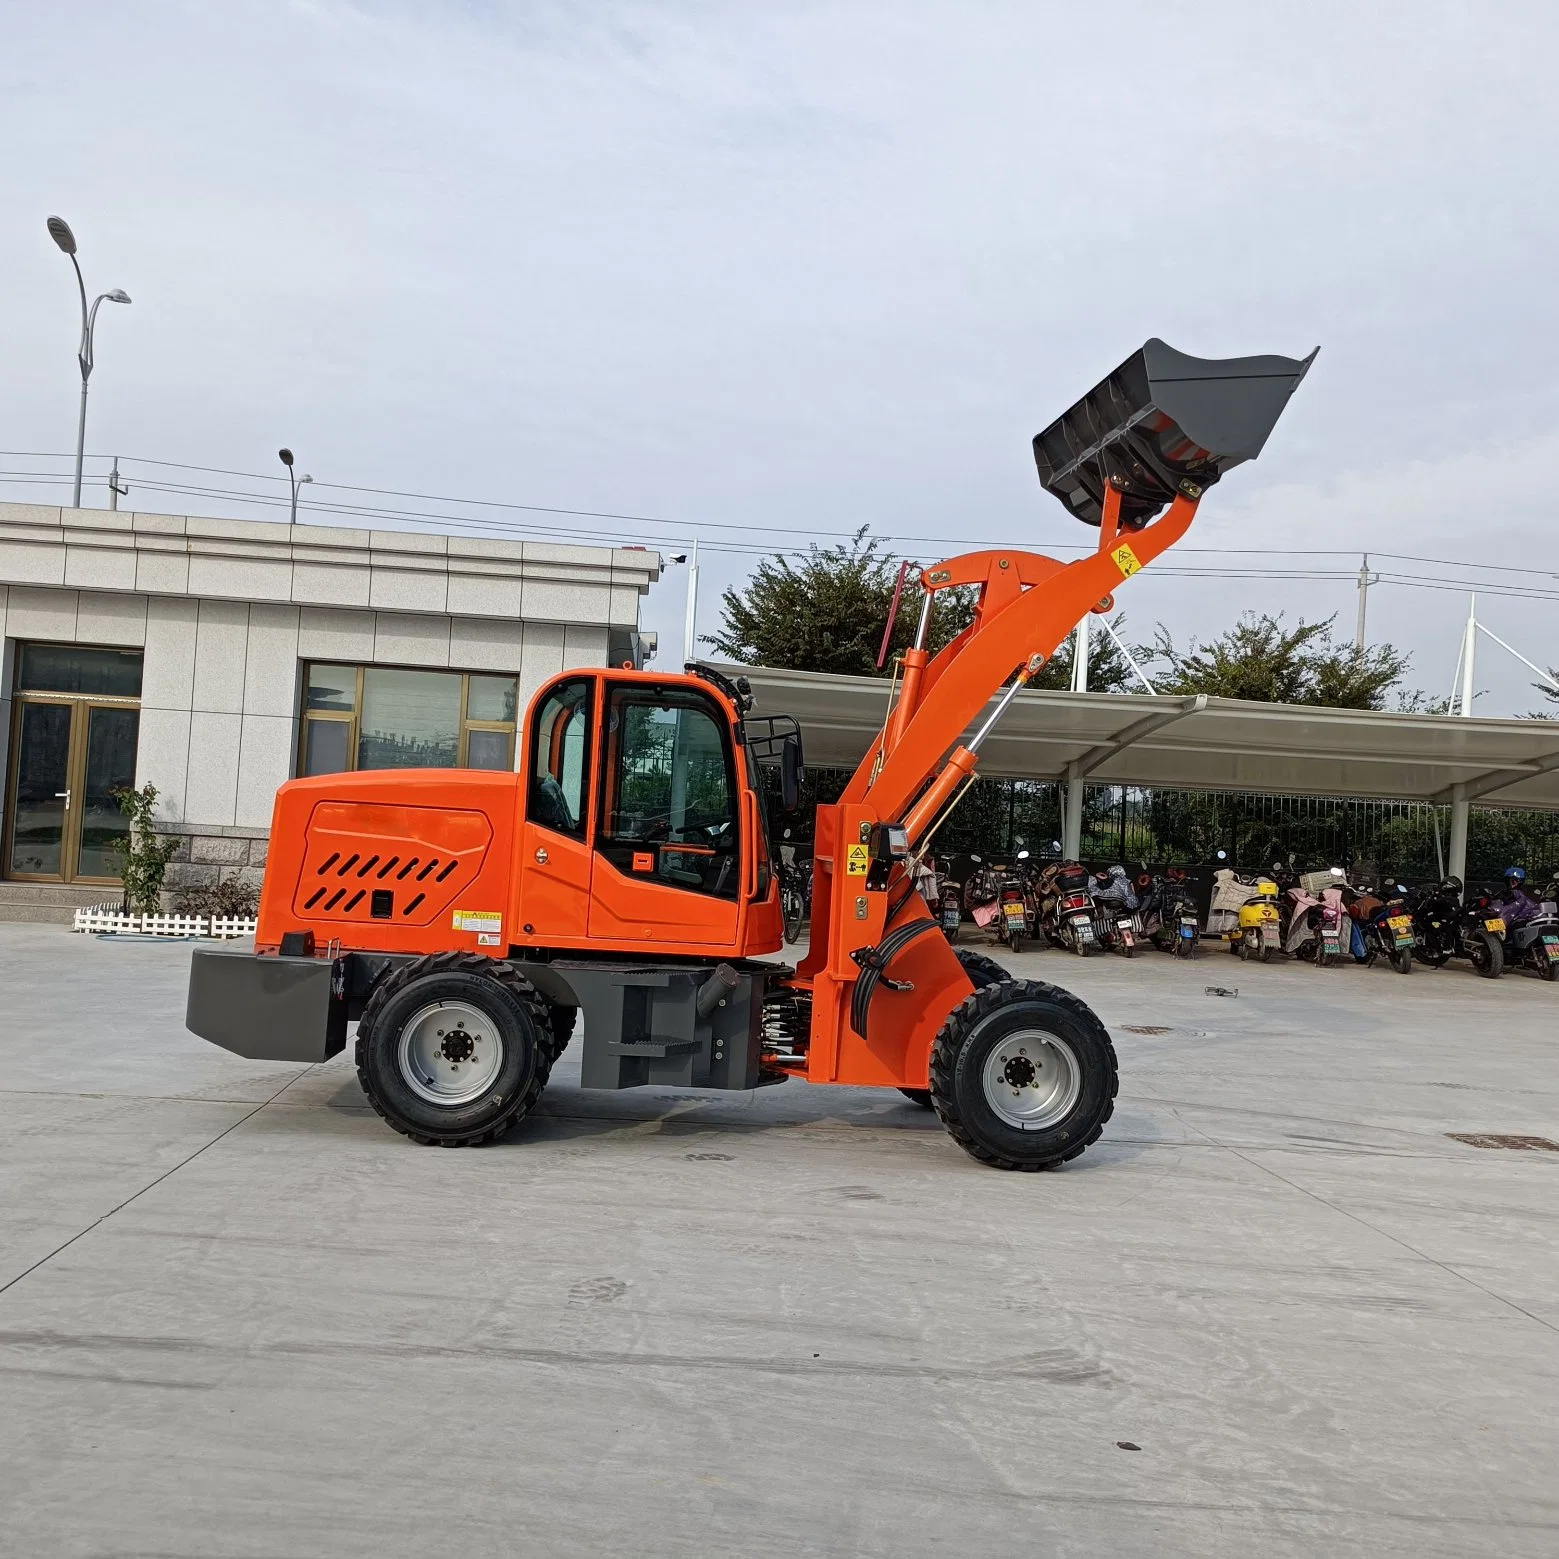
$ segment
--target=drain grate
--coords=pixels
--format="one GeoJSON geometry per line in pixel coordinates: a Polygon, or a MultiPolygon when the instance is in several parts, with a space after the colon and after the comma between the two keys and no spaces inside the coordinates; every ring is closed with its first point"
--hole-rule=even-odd
{"type": "Polygon", "coordinates": [[[1449,1138],[1477,1148],[1525,1150],[1537,1150],[1559,1152],[1559,1143],[1546,1138],[1528,1135],[1517,1135],[1451,1132],[1446,1134],[1449,1138]]]}
{"type": "Polygon", "coordinates": [[[1153,1025],[1123,1025],[1125,1032],[1141,1035],[1160,1035],[1172,1032],[1171,1026],[1153,1025]]]}

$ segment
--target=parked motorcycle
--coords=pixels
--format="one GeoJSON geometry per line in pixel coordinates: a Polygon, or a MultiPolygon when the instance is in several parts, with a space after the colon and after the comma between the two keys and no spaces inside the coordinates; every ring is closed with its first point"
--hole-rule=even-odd
{"type": "Polygon", "coordinates": [[[1138,879],[1139,903],[1138,913],[1144,937],[1165,953],[1190,958],[1195,956],[1200,934],[1195,898],[1181,868],[1170,867],[1160,876],[1144,875],[1138,879]]]}
{"type": "Polygon", "coordinates": [[[1505,872],[1505,890],[1492,904],[1506,924],[1503,953],[1506,965],[1531,969],[1548,982],[1559,979],[1559,903],[1551,899],[1540,899],[1525,891],[1525,870],[1515,866],[1505,872]]]}
{"type": "Polygon", "coordinates": [[[1459,878],[1449,877],[1443,886],[1454,894],[1459,905],[1455,956],[1467,959],[1479,975],[1490,979],[1500,977],[1504,967],[1504,941],[1506,923],[1491,894],[1465,890],[1459,878]]]}
{"type": "Polygon", "coordinates": [[[960,885],[949,878],[943,878],[940,892],[939,919],[942,931],[949,943],[955,942],[962,922],[963,889],[960,885]]]}
{"type": "Polygon", "coordinates": [[[1348,910],[1362,933],[1365,949],[1363,960],[1367,967],[1383,956],[1399,974],[1412,973],[1418,944],[1413,915],[1407,907],[1407,888],[1396,884],[1388,884],[1379,895],[1362,891],[1356,895],[1348,910]]]}
{"type": "Polygon", "coordinates": [[[1095,906],[1089,888],[1089,876],[1085,868],[1075,861],[1065,861],[1047,869],[1045,876],[1048,891],[1043,896],[1043,928],[1054,945],[1077,953],[1081,956],[1090,956],[1098,947],[1095,906]]]}

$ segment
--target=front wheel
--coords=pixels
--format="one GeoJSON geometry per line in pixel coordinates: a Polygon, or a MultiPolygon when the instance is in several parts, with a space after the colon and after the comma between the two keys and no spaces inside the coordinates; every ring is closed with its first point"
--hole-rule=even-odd
{"type": "Polygon", "coordinates": [[[393,971],[373,990],[359,1024],[355,1053],[359,1080],[372,1107],[396,1130],[422,1145],[465,1146],[496,1140],[535,1106],[560,1046],[546,1001],[521,974],[489,958],[469,953],[445,953],[420,958],[393,971]]]}
{"type": "Polygon", "coordinates": [[[1468,944],[1468,957],[1474,969],[1480,976],[1491,979],[1500,977],[1504,967],[1504,953],[1502,943],[1488,932],[1479,931],[1473,935],[1468,944]]]}
{"type": "Polygon", "coordinates": [[[1001,1169],[1031,1171],[1054,1167],[1076,1157],[1099,1137],[1112,1112],[1118,1085],[1118,1066],[1112,1042],[1101,1021],[1083,1001],[1056,987],[1036,981],[1012,980],[978,990],[950,1013],[933,1045],[930,1074],[932,1102],[949,1133],[974,1159],[1001,1169]]]}

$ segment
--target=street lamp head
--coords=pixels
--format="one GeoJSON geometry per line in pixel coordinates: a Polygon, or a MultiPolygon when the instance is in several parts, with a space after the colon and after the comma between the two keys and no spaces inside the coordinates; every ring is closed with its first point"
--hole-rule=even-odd
{"type": "Polygon", "coordinates": [[[129,295],[121,289],[113,289],[104,295],[108,301],[120,304],[130,304],[132,301],[129,295]]]}
{"type": "Polygon", "coordinates": [[[294,462],[294,456],[292,451],[287,448],[281,448],[278,452],[279,459],[287,468],[292,469],[294,462]]]}
{"type": "Polygon", "coordinates": [[[77,244],[70,226],[62,219],[56,216],[49,216],[46,224],[51,237],[65,254],[73,256],[77,253],[77,244]]]}
{"type": "Polygon", "coordinates": [[[299,485],[301,485],[314,482],[314,480],[310,474],[304,474],[299,479],[299,485]]]}
{"type": "Polygon", "coordinates": [[[687,563],[687,554],[683,553],[669,556],[668,560],[672,565],[687,563]]]}

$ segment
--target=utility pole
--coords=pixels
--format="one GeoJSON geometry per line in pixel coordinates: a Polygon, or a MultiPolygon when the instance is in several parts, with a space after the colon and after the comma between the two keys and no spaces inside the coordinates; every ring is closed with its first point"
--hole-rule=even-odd
{"type": "Polygon", "coordinates": [[[1355,643],[1356,652],[1362,653],[1365,646],[1367,599],[1370,578],[1367,552],[1363,556],[1358,578],[1358,604],[1355,643]]]}
{"type": "Polygon", "coordinates": [[[119,498],[128,494],[129,490],[128,483],[121,485],[117,457],[115,455],[109,479],[109,510],[117,510],[119,498]]]}
{"type": "Polygon", "coordinates": [[[698,555],[698,540],[694,538],[688,557],[688,567],[683,661],[686,665],[697,659],[696,646],[697,642],[696,625],[699,568],[698,555]]]}
{"type": "Polygon", "coordinates": [[[69,224],[57,216],[50,216],[46,223],[50,236],[71,261],[77,278],[81,310],[81,333],[78,349],[78,361],[81,377],[81,390],[72,507],[80,509],[83,475],[85,429],[89,379],[94,363],[94,342],[97,311],[103,301],[125,304],[131,304],[130,295],[117,288],[97,296],[88,308],[83,278],[77,255],[77,243],[69,224]]]}
{"type": "MultiPolygon", "coordinates": [[[[1467,856],[1470,810],[1463,783],[1452,786],[1451,824],[1448,855],[1450,874],[1466,884],[1467,856]]],[[[1474,596],[1469,596],[1469,610],[1462,649],[1462,673],[1460,707],[1459,714],[1465,718],[1471,716],[1474,696],[1474,665],[1477,628],[1474,596]]]]}

